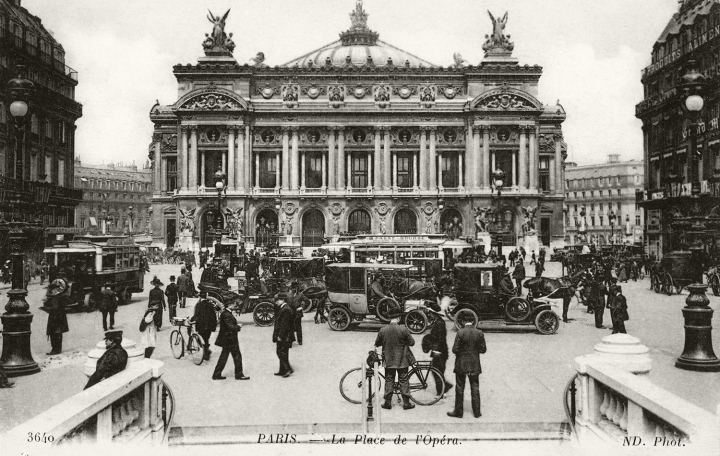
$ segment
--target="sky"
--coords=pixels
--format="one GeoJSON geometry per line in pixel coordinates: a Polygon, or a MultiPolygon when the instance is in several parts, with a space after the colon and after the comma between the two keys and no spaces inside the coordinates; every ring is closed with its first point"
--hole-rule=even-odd
{"type": "MultiPolygon", "coordinates": [[[[338,34],[350,27],[349,13],[355,8],[354,0],[22,0],[23,6],[41,19],[66,50],[66,64],[80,72],[76,100],[83,104],[83,117],[77,121],[76,154],[86,164],[117,162],[144,164],[153,129],[148,112],[157,100],[167,105],[177,101],[177,84],[171,70],[174,64],[195,64],[203,53],[202,40],[213,28],[206,17],[208,8],[216,15],[231,9],[224,31],[233,33],[236,60],[243,65],[260,50],[265,53],[267,65],[280,65],[338,39],[338,34]]],[[[539,101],[550,105],[559,100],[568,114],[562,130],[569,147],[569,159],[580,164],[603,163],[611,153],[618,153],[623,160],[642,159],[641,122],[634,117],[635,106],[644,96],[639,72],[650,63],[652,46],[679,5],[677,0],[364,0],[364,8],[369,15],[368,26],[380,34],[380,39],[438,65],[451,66],[455,51],[476,66],[483,58],[482,44],[492,28],[487,9],[497,16],[510,11],[506,32],[515,44],[513,55],[523,64],[539,64],[544,70],[539,89],[539,101]]]]}

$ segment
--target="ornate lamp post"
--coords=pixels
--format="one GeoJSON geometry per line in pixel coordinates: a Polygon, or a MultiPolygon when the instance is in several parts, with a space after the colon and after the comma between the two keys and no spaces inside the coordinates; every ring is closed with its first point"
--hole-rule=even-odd
{"type": "Polygon", "coordinates": [[[586,214],[585,206],[583,205],[581,208],[580,214],[579,214],[581,218],[580,226],[578,229],[579,238],[583,240],[583,242],[586,242],[586,236],[587,230],[585,222],[585,218],[586,214]]]}
{"type": "MultiPolygon", "coordinates": [[[[493,173],[493,182],[494,186],[497,191],[498,199],[498,207],[496,219],[497,222],[501,222],[500,216],[501,218],[502,198],[501,194],[504,184],[505,174],[501,169],[496,169],[493,173]]],[[[497,246],[498,251],[498,255],[502,256],[502,236],[505,232],[504,229],[499,232],[495,242],[497,246]]],[[[502,223],[499,223],[502,228],[502,223]]]]}
{"type": "Polygon", "coordinates": [[[222,219],[221,202],[223,194],[227,192],[227,175],[223,172],[221,167],[219,167],[213,177],[218,197],[216,224],[214,236],[215,244],[215,254],[220,255],[220,244],[222,237],[222,219]]]}
{"type": "Polygon", "coordinates": [[[128,209],[128,215],[130,222],[129,226],[129,230],[132,235],[133,232],[133,224],[134,218],[135,212],[134,214],[133,206],[129,206],[128,209]]]}
{"type": "MultiPolygon", "coordinates": [[[[716,357],[712,345],[712,318],[714,311],[709,306],[709,300],[705,294],[708,286],[701,283],[696,283],[687,287],[690,294],[686,300],[686,307],[682,310],[685,322],[685,341],[683,353],[677,360],[675,366],[680,369],[709,372],[720,372],[720,360],[716,357]]],[[[683,107],[687,112],[692,123],[690,127],[690,142],[689,171],[691,175],[689,180],[692,184],[693,212],[699,214],[700,177],[698,171],[697,130],[697,121],[704,106],[703,92],[706,86],[705,77],[697,71],[696,61],[688,61],[688,73],[682,77],[681,93],[684,100],[683,107]]]]}
{"type": "MultiPolygon", "coordinates": [[[[23,224],[18,222],[10,222],[10,243],[12,259],[12,287],[8,294],[9,299],[5,307],[6,312],[0,317],[2,321],[4,341],[0,363],[9,377],[13,377],[37,373],[41,370],[33,358],[31,351],[31,325],[33,316],[29,311],[29,305],[25,298],[28,293],[24,285],[25,237],[22,230],[23,224]]],[[[10,81],[7,86],[8,93],[11,101],[10,112],[15,122],[16,145],[14,162],[15,174],[14,178],[23,179],[25,120],[29,112],[29,102],[34,90],[34,84],[20,75],[23,67],[17,67],[18,76],[10,81]]]]}
{"type": "Polygon", "coordinates": [[[610,211],[609,216],[609,220],[611,228],[611,244],[615,244],[614,231],[614,227],[617,217],[614,211],[610,211]]]}

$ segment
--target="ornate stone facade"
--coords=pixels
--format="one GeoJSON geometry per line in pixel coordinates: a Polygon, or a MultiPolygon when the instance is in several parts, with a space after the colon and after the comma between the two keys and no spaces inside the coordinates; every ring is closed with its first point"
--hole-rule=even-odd
{"type": "Polygon", "coordinates": [[[474,237],[477,230],[475,207],[494,208],[485,225],[507,227],[506,245],[520,244],[528,233],[524,208],[536,207],[536,232],[545,246],[563,242],[563,172],[566,150],[561,127],[566,115],[561,105],[544,106],[537,98],[541,67],[521,65],[511,57],[512,44],[503,33],[507,15],[496,26],[496,42],[479,65],[468,65],[457,52],[450,67],[438,66],[386,43],[366,25],[368,16],[359,1],[351,17],[353,26],[339,40],[280,66],[252,65],[240,65],[226,56],[204,56],[197,65],[179,65],[174,68],[181,96],[173,105],[154,105],[149,116],[156,127],[149,154],[154,163],[153,231],[158,244],[178,242],[185,248],[207,246],[210,226],[242,223],[244,240],[261,245],[267,232],[282,232],[286,242],[316,248],[319,239],[345,233],[439,233],[474,237]],[[227,175],[227,190],[222,199],[223,210],[217,215],[217,194],[212,177],[219,165],[227,175]],[[491,176],[494,169],[501,169],[507,174],[500,202],[491,176]]]}

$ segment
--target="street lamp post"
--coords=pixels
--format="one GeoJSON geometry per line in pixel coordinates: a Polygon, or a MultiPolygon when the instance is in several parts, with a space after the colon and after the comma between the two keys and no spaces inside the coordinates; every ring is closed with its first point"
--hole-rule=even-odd
{"type": "Polygon", "coordinates": [[[129,226],[129,230],[131,234],[133,233],[133,229],[134,213],[133,206],[129,206],[128,209],[128,215],[130,222],[129,226]]]}
{"type": "Polygon", "coordinates": [[[587,241],[586,238],[585,240],[587,229],[585,224],[585,220],[586,212],[584,204],[581,208],[580,214],[579,214],[581,218],[580,222],[580,226],[578,229],[578,234],[583,243],[587,241]]]}
{"type": "MultiPolygon", "coordinates": [[[[502,216],[501,212],[502,204],[502,189],[504,185],[505,174],[501,169],[496,169],[493,174],[493,180],[494,186],[497,191],[498,199],[498,208],[497,212],[496,221],[502,227],[502,225],[500,217],[502,216]]],[[[496,243],[498,251],[498,255],[502,257],[502,251],[503,245],[501,236],[504,234],[504,230],[499,230],[499,234],[497,234],[496,243]]]]}
{"type": "Polygon", "coordinates": [[[614,227],[615,221],[617,217],[614,212],[615,211],[610,211],[609,216],[609,220],[611,228],[611,244],[612,246],[615,242],[614,233],[614,227]]]}
{"type": "MultiPolygon", "coordinates": [[[[720,372],[720,361],[715,355],[712,344],[712,318],[714,311],[709,306],[709,300],[705,293],[707,286],[700,283],[695,283],[687,287],[690,293],[686,301],[686,307],[682,310],[685,323],[685,342],[683,352],[676,362],[675,367],[687,370],[709,372],[720,372]]],[[[680,87],[684,110],[688,113],[691,123],[689,135],[690,139],[689,175],[692,187],[693,211],[697,216],[700,212],[699,202],[700,186],[700,178],[698,170],[699,155],[697,149],[697,122],[704,105],[703,92],[706,86],[705,77],[697,71],[697,63],[691,59],[688,63],[688,73],[682,77],[682,83],[680,87]]]]}
{"type": "Polygon", "coordinates": [[[220,242],[222,238],[222,219],[221,202],[223,194],[227,192],[227,177],[220,166],[214,175],[215,187],[217,191],[218,198],[216,224],[214,238],[215,236],[215,255],[220,255],[220,242]]]}
{"type": "MultiPolygon", "coordinates": [[[[3,335],[4,341],[0,363],[9,377],[28,375],[40,372],[40,368],[33,358],[31,351],[31,325],[33,316],[29,311],[29,305],[26,300],[28,292],[25,286],[24,276],[25,244],[27,240],[23,233],[23,224],[19,222],[10,222],[10,244],[12,259],[12,278],[11,289],[8,293],[9,300],[5,307],[6,312],[0,317],[3,327],[3,335]]],[[[15,122],[16,143],[14,166],[16,179],[23,180],[25,118],[29,111],[29,102],[33,94],[34,84],[20,75],[23,67],[17,67],[18,76],[10,81],[7,86],[8,93],[11,101],[10,112],[15,122]]]]}

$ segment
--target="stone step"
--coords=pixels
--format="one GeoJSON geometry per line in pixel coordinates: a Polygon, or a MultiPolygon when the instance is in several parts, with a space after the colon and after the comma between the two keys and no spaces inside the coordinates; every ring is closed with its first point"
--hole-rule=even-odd
{"type": "MultiPolygon", "coordinates": [[[[209,426],[171,427],[168,441],[170,446],[203,445],[225,445],[270,443],[270,438],[275,444],[280,439],[295,438],[291,443],[328,444],[340,441],[343,437],[347,443],[354,444],[359,435],[362,440],[363,434],[359,425],[355,423],[307,423],[309,424],[209,426]]],[[[391,442],[400,435],[415,444],[423,444],[423,439],[456,439],[461,442],[484,441],[553,441],[562,442],[571,440],[568,423],[517,422],[495,422],[491,423],[383,423],[380,436],[391,442]]],[[[368,437],[374,437],[372,427],[368,437]]]]}

